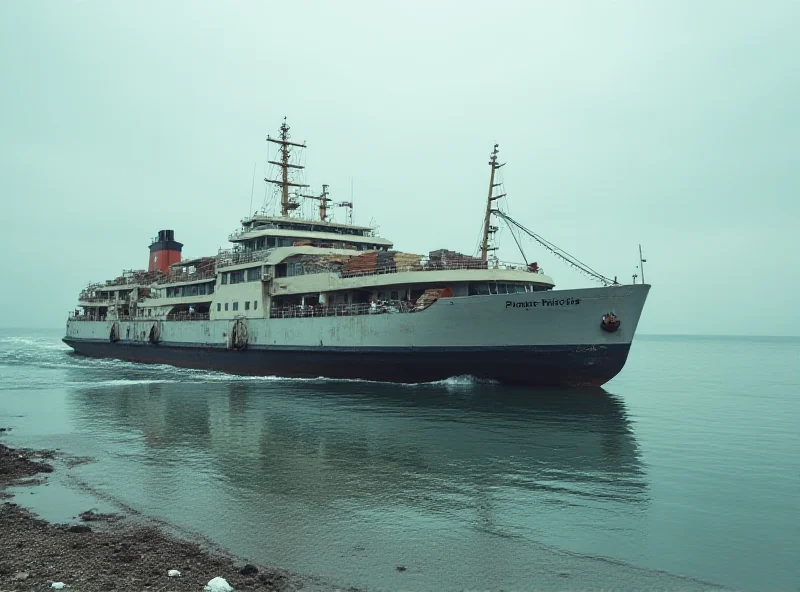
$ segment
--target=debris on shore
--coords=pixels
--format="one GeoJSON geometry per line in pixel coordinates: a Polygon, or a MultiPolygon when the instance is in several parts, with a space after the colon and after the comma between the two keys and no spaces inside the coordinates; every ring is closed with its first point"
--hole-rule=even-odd
{"type": "Polygon", "coordinates": [[[106,513],[106,514],[96,512],[94,509],[90,509],[79,514],[79,518],[83,521],[113,521],[118,519],[121,517],[119,515],[106,513]]]}
{"type": "Polygon", "coordinates": [[[44,451],[36,452],[28,450],[14,450],[0,443],[0,488],[3,488],[11,483],[11,482],[33,477],[41,473],[52,473],[54,469],[52,465],[45,463],[42,459],[52,459],[54,454],[52,451],[44,451]]]}
{"type": "MultiPolygon", "coordinates": [[[[81,514],[82,524],[50,524],[14,503],[4,502],[0,507],[0,590],[19,590],[68,589],[84,592],[106,591],[137,592],[146,589],[152,592],[173,590],[179,573],[180,589],[200,591],[214,582],[214,586],[222,588],[222,582],[237,591],[290,591],[303,586],[300,577],[278,569],[238,564],[233,558],[211,552],[194,543],[173,538],[155,527],[136,525],[119,526],[117,515],[100,514],[90,510],[81,514]],[[85,523],[101,523],[102,529],[96,530],[85,523]]],[[[44,459],[53,458],[52,453],[12,449],[0,444],[0,495],[5,487],[54,470],[44,459]]]]}

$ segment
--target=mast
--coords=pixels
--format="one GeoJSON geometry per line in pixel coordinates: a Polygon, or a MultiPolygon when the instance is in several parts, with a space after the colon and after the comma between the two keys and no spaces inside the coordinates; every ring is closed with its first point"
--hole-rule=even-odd
{"type": "Polygon", "coordinates": [[[323,183],[322,188],[322,192],[319,196],[311,195],[300,195],[300,197],[317,200],[319,201],[319,212],[320,220],[324,222],[327,221],[327,211],[328,203],[332,201],[328,196],[328,189],[329,185],[323,183]]]}
{"type": "Polygon", "coordinates": [[[271,164],[277,165],[281,167],[281,179],[273,179],[265,178],[266,183],[267,182],[282,186],[281,211],[281,217],[288,217],[290,212],[298,208],[300,204],[295,201],[290,200],[289,193],[289,187],[307,187],[310,185],[291,182],[289,178],[289,169],[303,169],[304,167],[300,165],[290,163],[291,151],[291,147],[306,148],[305,142],[301,144],[289,141],[290,137],[289,132],[290,129],[286,122],[286,117],[284,117],[284,121],[280,128],[280,134],[279,138],[267,137],[267,141],[279,145],[280,161],[267,161],[271,164]]]}
{"type": "Polygon", "coordinates": [[[488,259],[488,252],[491,250],[496,250],[496,247],[489,247],[490,232],[492,235],[498,228],[491,225],[491,214],[495,211],[492,206],[494,201],[503,197],[505,194],[494,196],[494,188],[501,184],[494,182],[496,170],[503,166],[506,163],[498,164],[497,161],[498,148],[499,144],[495,144],[491,156],[489,164],[491,168],[489,189],[484,224],[483,238],[481,249],[481,260],[485,263],[488,259]]]}
{"type": "Polygon", "coordinates": [[[639,244],[640,269],[641,273],[641,280],[643,285],[645,283],[644,270],[644,264],[647,260],[643,258],[641,244],[639,244]]]}

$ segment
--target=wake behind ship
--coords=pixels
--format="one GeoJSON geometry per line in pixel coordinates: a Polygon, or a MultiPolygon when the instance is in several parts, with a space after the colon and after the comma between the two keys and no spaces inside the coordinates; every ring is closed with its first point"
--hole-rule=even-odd
{"type": "Polygon", "coordinates": [[[425,256],[393,250],[392,242],[375,234],[374,229],[352,224],[352,202],[332,202],[325,184],[318,195],[300,194],[309,186],[293,181],[290,173],[304,167],[293,163],[292,154],[306,145],[290,141],[289,128],[284,121],[278,138],[266,138],[278,147],[278,179],[266,178],[280,193],[280,215],[257,214],[242,220],[241,230],[228,237],[233,246],[211,256],[182,260],[182,246],[172,230],[161,230],[151,243],[148,270],[126,271],[114,280],[89,285],[79,296],[78,308],[69,317],[63,341],[81,355],[254,375],[408,382],[428,382],[466,374],[509,384],[599,386],[614,377],[623,369],[650,286],[641,282],[624,285],[608,279],[560,251],[501,211],[497,189],[497,145],[490,159],[491,172],[480,254],[474,257],[447,250],[434,251],[425,256]],[[502,264],[495,255],[493,217],[503,220],[600,282],[601,287],[559,291],[536,264],[502,264]],[[305,219],[295,215],[303,198],[318,203],[318,219],[305,219]],[[347,208],[348,223],[330,221],[332,208],[347,208]]]}

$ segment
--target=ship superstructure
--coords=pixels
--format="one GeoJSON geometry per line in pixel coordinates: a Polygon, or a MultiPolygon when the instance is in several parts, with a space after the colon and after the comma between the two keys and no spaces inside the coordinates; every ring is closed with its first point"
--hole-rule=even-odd
{"type": "Polygon", "coordinates": [[[277,188],[280,199],[280,216],[261,212],[243,219],[239,230],[228,237],[231,246],[205,258],[182,259],[182,244],[176,241],[174,230],[161,230],[151,243],[148,270],[126,271],[116,279],[88,286],[80,295],[77,310],[69,317],[64,341],[80,354],[149,363],[163,363],[237,373],[298,377],[325,377],[408,382],[432,381],[465,374],[514,384],[601,385],[622,370],[650,285],[621,285],[590,270],[605,286],[561,291],[536,263],[510,264],[500,262],[493,251],[494,219],[505,219],[538,238],[500,211],[495,172],[500,167],[496,145],[490,159],[491,174],[480,254],[475,257],[443,249],[423,255],[395,250],[391,241],[378,235],[374,228],[352,224],[352,202],[333,202],[326,184],[319,194],[303,193],[309,186],[293,179],[291,173],[303,167],[291,161],[292,151],[306,146],[291,140],[285,121],[277,138],[267,137],[277,148],[278,177],[264,179],[277,188]],[[303,199],[314,200],[319,210],[315,220],[296,216],[303,199]],[[336,207],[348,208],[348,223],[333,222],[329,213],[336,207]]]}

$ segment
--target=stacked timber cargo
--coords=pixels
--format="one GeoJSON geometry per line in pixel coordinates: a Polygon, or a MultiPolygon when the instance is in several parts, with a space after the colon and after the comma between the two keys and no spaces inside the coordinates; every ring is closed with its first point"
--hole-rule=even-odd
{"type": "Polygon", "coordinates": [[[421,263],[421,256],[416,254],[399,252],[395,252],[393,257],[397,270],[402,271],[417,271],[422,270],[421,263]]]}
{"type": "Polygon", "coordinates": [[[478,258],[445,249],[440,249],[429,253],[428,267],[435,269],[487,269],[487,264],[478,258]]]}
{"type": "Polygon", "coordinates": [[[378,263],[378,251],[370,251],[356,257],[351,258],[342,268],[342,276],[354,276],[375,273],[378,263]]]}
{"type": "Polygon", "coordinates": [[[421,270],[421,255],[391,251],[370,251],[351,259],[342,267],[342,276],[367,275],[381,273],[392,273],[399,271],[421,270]]]}
{"type": "Polygon", "coordinates": [[[393,253],[389,251],[378,251],[377,254],[378,255],[376,267],[376,271],[380,273],[392,273],[396,271],[396,265],[393,257],[393,253]]]}
{"type": "Polygon", "coordinates": [[[299,262],[303,268],[304,274],[339,272],[351,257],[348,255],[304,255],[299,258],[299,262]]]}
{"type": "Polygon", "coordinates": [[[419,297],[414,305],[413,311],[417,312],[424,310],[429,307],[440,298],[445,297],[452,297],[453,295],[452,291],[448,288],[429,288],[419,297]]]}

